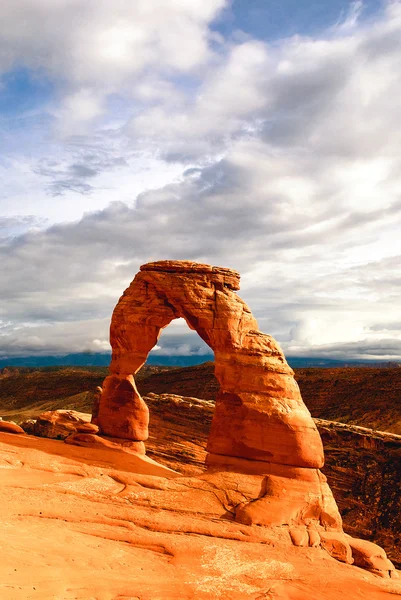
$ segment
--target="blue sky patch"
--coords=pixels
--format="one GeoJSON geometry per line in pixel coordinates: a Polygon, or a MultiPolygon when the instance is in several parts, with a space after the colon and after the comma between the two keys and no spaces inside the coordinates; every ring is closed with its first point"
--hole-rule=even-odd
{"type": "MultiPolygon", "coordinates": [[[[297,34],[302,35],[318,35],[320,31],[328,28],[345,19],[355,2],[347,0],[233,0],[231,7],[224,12],[216,25],[216,29],[225,36],[230,36],[236,31],[240,30],[255,38],[267,41],[273,41],[280,38],[289,37],[297,34]]],[[[361,16],[364,20],[383,8],[383,0],[364,0],[361,16]]]]}
{"type": "Polygon", "coordinates": [[[20,68],[4,74],[0,81],[0,116],[6,117],[11,117],[15,115],[19,115],[35,109],[41,107],[51,99],[53,91],[53,85],[44,75],[36,73],[24,68],[20,68]]]}

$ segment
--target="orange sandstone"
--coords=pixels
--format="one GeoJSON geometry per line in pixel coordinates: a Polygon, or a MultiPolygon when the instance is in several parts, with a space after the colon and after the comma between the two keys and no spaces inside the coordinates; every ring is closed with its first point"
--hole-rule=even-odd
{"type": "MultiPolygon", "coordinates": [[[[243,498],[243,492],[256,496],[261,490],[262,477],[226,472],[190,477],[183,477],[158,465],[148,458],[106,446],[88,448],[65,444],[57,440],[0,433],[0,510],[2,517],[2,543],[0,547],[0,599],[5,600],[90,600],[116,600],[140,598],[144,600],[254,600],[259,599],[286,600],[391,600],[401,596],[400,580],[384,579],[350,564],[347,538],[326,534],[323,543],[329,548],[334,548],[340,561],[332,559],[319,542],[313,528],[257,527],[236,522],[232,510],[243,498]]],[[[376,548],[355,547],[355,563],[367,566],[372,570],[389,566],[376,548]]]]}
{"type": "Polygon", "coordinates": [[[320,468],[323,464],[323,450],[321,440],[309,412],[303,402],[291,368],[287,364],[281,349],[272,337],[260,332],[250,309],[235,292],[239,287],[239,274],[232,270],[184,261],[161,261],[144,265],[118,303],[113,313],[110,337],[113,353],[109,376],[104,383],[97,421],[102,431],[107,435],[140,441],[147,440],[148,411],[136,388],[133,376],[141,368],[163,329],[174,319],[182,317],[214,351],[216,366],[215,370],[220,386],[208,447],[209,453],[307,468],[320,468]]]}
{"type": "MultiPolygon", "coordinates": [[[[317,429],[303,401],[297,384],[280,347],[272,337],[259,331],[257,323],[249,308],[236,293],[239,288],[239,274],[233,270],[185,261],[161,261],[143,265],[131,284],[120,299],[113,313],[110,334],[110,340],[113,352],[109,376],[105,379],[100,397],[96,402],[94,421],[102,434],[116,441],[142,443],[148,438],[149,410],[136,387],[134,376],[142,366],[163,329],[174,319],[183,318],[215,352],[215,376],[220,384],[207,449],[207,472],[186,482],[191,487],[204,486],[222,493],[224,510],[220,518],[228,511],[238,524],[288,529],[288,540],[297,546],[315,547],[319,544],[340,561],[352,565],[356,553],[358,564],[366,568],[374,568],[384,576],[395,576],[394,568],[387,558],[363,544],[351,546],[343,532],[341,516],[325,477],[319,470],[324,464],[323,446],[317,429]]],[[[82,441],[90,444],[91,436],[86,436],[82,441]]]]}
{"type": "Polygon", "coordinates": [[[25,433],[24,429],[23,429],[13,421],[6,421],[0,420],[0,432],[3,432],[15,434],[25,434],[25,433]]]}

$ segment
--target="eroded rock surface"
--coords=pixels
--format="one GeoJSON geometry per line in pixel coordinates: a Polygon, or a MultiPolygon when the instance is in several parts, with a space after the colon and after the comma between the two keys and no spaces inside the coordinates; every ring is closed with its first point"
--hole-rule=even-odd
{"type": "Polygon", "coordinates": [[[394,562],[401,566],[401,436],[385,432],[374,431],[366,428],[316,419],[316,423],[324,443],[326,462],[324,470],[341,512],[344,527],[349,534],[366,538],[384,547],[394,562]]]}
{"type": "Polygon", "coordinates": [[[54,411],[47,411],[41,414],[35,422],[33,426],[33,433],[38,436],[57,439],[64,439],[73,433],[80,432],[97,433],[98,427],[90,422],[91,416],[87,414],[72,410],[56,410],[54,411]]]}
{"type": "Polygon", "coordinates": [[[136,442],[146,441],[148,434],[149,410],[136,388],[134,374],[141,368],[163,329],[175,318],[183,318],[213,350],[215,355],[215,373],[220,385],[207,447],[209,453],[207,459],[208,473],[225,472],[258,475],[262,482],[258,496],[246,498],[235,510],[236,519],[242,523],[270,526],[288,525],[317,526],[341,531],[341,518],[325,478],[318,470],[324,463],[322,442],[310,414],[302,400],[298,386],[279,346],[272,337],[261,332],[249,308],[236,293],[239,288],[239,274],[232,270],[184,261],[161,261],[143,266],[119,301],[113,313],[109,338],[113,350],[110,372],[102,387],[100,402],[96,403],[94,421],[104,435],[136,442]]]}
{"type": "MultiPolygon", "coordinates": [[[[90,600],[177,600],[245,600],[337,600],[345,596],[349,600],[390,600],[401,596],[400,580],[381,578],[346,561],[335,561],[316,541],[314,528],[258,527],[236,522],[234,508],[246,498],[258,496],[264,477],[228,472],[218,472],[189,477],[158,470],[158,466],[147,458],[108,448],[79,448],[60,441],[0,433],[0,509],[2,517],[2,543],[0,547],[0,597],[5,600],[90,600]]],[[[348,548],[357,561],[366,561],[374,569],[378,562],[377,548],[352,549],[349,543],[342,548],[343,537],[339,534],[337,545],[331,533],[331,547],[335,546],[341,559],[348,548]]]]}

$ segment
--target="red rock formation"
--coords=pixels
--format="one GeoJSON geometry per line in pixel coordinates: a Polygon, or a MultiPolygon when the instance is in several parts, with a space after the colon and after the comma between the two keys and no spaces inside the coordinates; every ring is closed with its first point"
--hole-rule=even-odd
{"type": "Polygon", "coordinates": [[[322,532],[323,544],[342,560],[330,558],[312,529],[278,527],[270,528],[251,526],[234,521],[232,507],[243,499],[243,493],[256,497],[264,478],[224,472],[196,477],[185,477],[164,469],[149,459],[107,446],[90,448],[64,444],[60,441],[29,436],[0,433],[0,510],[2,525],[0,551],[0,600],[102,599],[183,600],[393,600],[401,595],[401,581],[381,578],[349,564],[351,551],[356,563],[381,572],[389,566],[377,547],[351,548],[352,540],[342,536],[322,532]]]}
{"type": "Polygon", "coordinates": [[[320,541],[327,551],[343,562],[353,563],[352,550],[343,533],[341,517],[325,477],[319,470],[324,464],[323,448],[320,436],[309,412],[303,402],[298,386],[279,346],[271,336],[261,333],[251,311],[235,292],[239,287],[239,274],[232,270],[184,261],[162,261],[144,265],[118,303],[113,313],[110,336],[113,352],[109,376],[105,379],[95,421],[104,435],[142,443],[147,439],[149,415],[147,406],[138,392],[133,375],[141,368],[163,329],[175,318],[183,318],[213,350],[215,355],[215,374],[220,385],[208,443],[207,471],[201,478],[211,488],[224,490],[228,506],[236,521],[246,525],[287,526],[293,544],[314,546],[320,541]]]}
{"type": "Polygon", "coordinates": [[[239,287],[239,274],[231,270],[183,261],[162,261],[144,265],[118,303],[113,314],[110,339],[113,351],[109,377],[105,380],[97,420],[102,431],[107,435],[140,441],[147,440],[148,411],[136,388],[133,376],[145,362],[149,352],[156,343],[162,329],[174,319],[182,317],[215,352],[215,370],[220,386],[208,447],[209,453],[307,468],[320,468],[323,464],[323,448],[318,432],[301,398],[298,386],[279,346],[271,337],[260,332],[251,311],[235,292],[239,287]]]}
{"type": "Polygon", "coordinates": [[[99,407],[103,390],[100,386],[97,386],[96,389],[94,396],[94,399],[92,407],[92,423],[96,424],[98,415],[99,407]]]}
{"type": "Polygon", "coordinates": [[[57,410],[53,411],[47,411],[41,414],[36,421],[33,427],[33,432],[36,436],[58,439],[64,439],[68,436],[76,432],[89,433],[97,433],[98,428],[95,424],[89,423],[90,419],[87,413],[83,413],[73,410],[57,410]]]}
{"type": "Polygon", "coordinates": [[[18,425],[15,422],[7,421],[0,420],[0,431],[8,433],[19,434],[25,434],[25,431],[18,425]]]}

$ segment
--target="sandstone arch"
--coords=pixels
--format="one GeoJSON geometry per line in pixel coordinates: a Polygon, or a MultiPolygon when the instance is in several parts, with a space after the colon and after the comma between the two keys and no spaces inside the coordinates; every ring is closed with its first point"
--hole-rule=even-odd
{"type": "Polygon", "coordinates": [[[182,317],[214,351],[216,376],[220,384],[220,388],[208,443],[209,460],[224,456],[267,462],[271,464],[319,469],[323,464],[323,450],[320,436],[308,411],[302,400],[298,386],[279,346],[271,336],[261,333],[249,308],[236,293],[239,288],[239,274],[233,270],[185,261],[160,261],[143,265],[131,284],[120,299],[114,311],[111,324],[110,337],[113,352],[109,375],[105,380],[97,420],[99,427],[105,435],[142,442],[147,440],[149,416],[147,407],[137,391],[134,376],[146,360],[148,354],[156,343],[162,329],[174,319],[182,317]]]}
{"type": "MultiPolygon", "coordinates": [[[[143,265],[131,284],[120,299],[113,313],[110,336],[113,352],[109,375],[105,380],[93,417],[103,435],[113,438],[119,447],[128,447],[130,452],[144,453],[144,443],[148,436],[149,415],[147,406],[137,391],[134,376],[143,364],[161,332],[173,319],[182,317],[214,351],[216,376],[220,384],[208,445],[207,471],[192,479],[185,479],[185,489],[192,484],[197,491],[192,510],[198,511],[198,494],[207,494],[206,505],[221,492],[221,517],[248,525],[260,525],[278,529],[280,535],[287,535],[287,542],[299,546],[322,546],[334,557],[349,564],[355,563],[385,577],[396,576],[394,567],[381,548],[363,540],[356,540],[344,535],[341,517],[325,477],[319,470],[324,461],[322,442],[309,412],[303,402],[297,384],[280,348],[271,336],[261,333],[249,308],[236,293],[239,288],[239,275],[236,271],[187,261],[161,261],[143,265]]],[[[76,434],[71,441],[80,445],[97,444],[100,438],[76,434]]]]}

